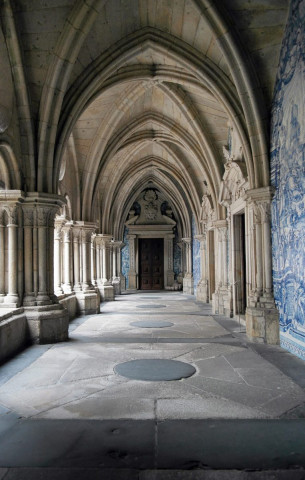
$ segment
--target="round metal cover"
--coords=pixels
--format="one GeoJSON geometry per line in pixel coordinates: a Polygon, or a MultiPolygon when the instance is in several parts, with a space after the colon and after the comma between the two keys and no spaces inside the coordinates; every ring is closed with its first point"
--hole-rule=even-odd
{"type": "Polygon", "coordinates": [[[172,322],[163,321],[153,320],[143,320],[139,321],[131,322],[130,325],[141,328],[161,328],[170,327],[174,325],[172,322]]]}
{"type": "Polygon", "coordinates": [[[117,364],[114,369],[115,373],[130,379],[145,381],[169,381],[178,380],[192,376],[197,371],[192,365],[180,361],[163,359],[139,359],[117,364]]]}

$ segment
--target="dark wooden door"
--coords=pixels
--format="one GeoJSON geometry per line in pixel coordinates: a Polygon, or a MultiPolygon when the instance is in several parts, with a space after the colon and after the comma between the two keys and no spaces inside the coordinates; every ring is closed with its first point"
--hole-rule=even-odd
{"type": "Polygon", "coordinates": [[[163,239],[156,238],[149,238],[147,239],[139,239],[140,265],[140,289],[147,290],[158,290],[163,289],[163,239]]]}

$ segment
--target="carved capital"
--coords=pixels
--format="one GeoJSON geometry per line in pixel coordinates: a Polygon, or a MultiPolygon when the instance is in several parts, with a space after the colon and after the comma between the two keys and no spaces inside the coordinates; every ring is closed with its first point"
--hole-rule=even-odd
{"type": "Polygon", "coordinates": [[[8,204],[10,205],[5,205],[4,208],[8,216],[8,224],[13,225],[18,225],[18,206],[15,204],[8,204]]]}
{"type": "Polygon", "coordinates": [[[262,202],[259,206],[261,213],[262,224],[263,223],[270,223],[271,219],[271,207],[270,203],[266,202],[262,202]]]}

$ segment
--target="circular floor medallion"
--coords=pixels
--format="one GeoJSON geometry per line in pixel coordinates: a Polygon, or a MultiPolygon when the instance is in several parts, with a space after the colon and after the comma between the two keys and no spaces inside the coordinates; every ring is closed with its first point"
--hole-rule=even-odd
{"type": "Polygon", "coordinates": [[[166,306],[167,305],[155,304],[145,304],[143,305],[138,305],[136,306],[137,308],[150,309],[165,308],[166,306]]]}
{"type": "Polygon", "coordinates": [[[174,325],[172,322],[163,321],[153,320],[143,320],[139,321],[131,322],[130,325],[141,328],[161,328],[170,327],[174,325]]]}
{"type": "Polygon", "coordinates": [[[163,359],[137,359],[116,365],[114,369],[115,373],[130,379],[146,381],[167,381],[178,380],[192,376],[197,370],[191,365],[180,361],[163,359]]]}

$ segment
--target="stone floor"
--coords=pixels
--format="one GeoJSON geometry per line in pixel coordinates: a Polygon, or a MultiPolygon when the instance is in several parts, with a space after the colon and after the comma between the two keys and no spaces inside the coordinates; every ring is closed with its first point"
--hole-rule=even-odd
{"type": "Polygon", "coordinates": [[[0,468],[0,480],[53,478],[64,479],[144,479],[283,478],[305,478],[305,363],[278,347],[252,344],[247,341],[243,326],[231,319],[212,315],[210,307],[178,292],[141,293],[120,296],[116,300],[102,305],[101,314],[79,317],[70,324],[70,341],[58,344],[31,347],[0,368],[0,468]],[[145,381],[131,380],[115,373],[116,364],[138,359],[169,359],[187,363],[195,367],[196,374],[178,381],[145,381]],[[161,328],[143,328],[130,324],[141,320],[172,322],[172,326],[161,328]],[[289,469],[289,475],[281,477],[289,469]]]}

